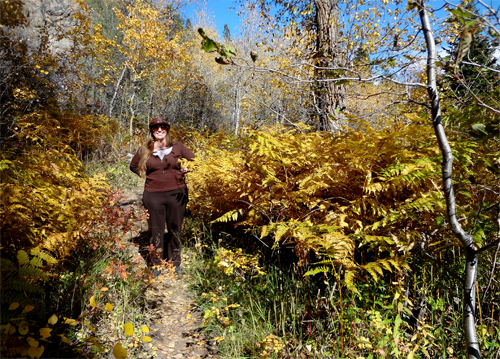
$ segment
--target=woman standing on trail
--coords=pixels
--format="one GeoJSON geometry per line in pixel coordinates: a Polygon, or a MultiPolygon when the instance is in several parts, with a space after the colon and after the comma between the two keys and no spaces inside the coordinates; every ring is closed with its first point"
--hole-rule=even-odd
{"type": "MultiPolygon", "coordinates": [[[[143,196],[143,203],[149,214],[148,222],[149,232],[152,236],[151,242],[160,253],[152,257],[152,263],[157,266],[161,264],[161,259],[169,260],[175,267],[176,273],[180,273],[181,253],[181,233],[185,210],[188,199],[188,194],[183,175],[188,172],[188,168],[181,166],[179,160],[183,158],[191,160],[196,156],[180,142],[173,142],[169,134],[170,126],[169,122],[160,116],[150,121],[149,126],[152,137],[138,150],[132,159],[130,165],[130,170],[146,180],[143,196]],[[165,223],[167,227],[168,233],[164,244],[164,237],[165,223]]],[[[159,273],[155,270],[155,275],[159,273]]]]}

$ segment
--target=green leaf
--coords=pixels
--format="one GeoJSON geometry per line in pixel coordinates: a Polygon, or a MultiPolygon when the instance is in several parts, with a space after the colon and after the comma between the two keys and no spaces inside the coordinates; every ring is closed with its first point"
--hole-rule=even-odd
{"type": "Polygon", "coordinates": [[[488,132],[486,131],[486,127],[485,125],[480,123],[476,123],[471,126],[473,131],[476,135],[480,135],[480,136],[484,135],[488,135],[488,132]]]}
{"type": "Polygon", "coordinates": [[[456,16],[459,20],[464,19],[462,18],[468,19],[471,15],[459,7],[449,12],[456,16]]]}
{"type": "Polygon", "coordinates": [[[315,59],[323,56],[324,54],[324,50],[321,50],[319,51],[312,56],[312,59],[315,59]]]}
{"type": "Polygon", "coordinates": [[[465,22],[465,26],[469,28],[469,27],[474,26],[477,22],[477,20],[470,20],[472,21],[467,21],[465,22]]]}
{"type": "Polygon", "coordinates": [[[211,52],[216,50],[217,49],[216,44],[213,40],[207,37],[202,41],[202,44],[201,49],[205,51],[206,52],[211,52]]]}
{"type": "Polygon", "coordinates": [[[347,84],[350,83],[350,80],[342,80],[335,82],[335,85],[338,86],[343,84],[347,84]]]}
{"type": "Polygon", "coordinates": [[[237,54],[236,50],[230,45],[224,45],[223,48],[225,51],[227,57],[230,58],[232,56],[236,56],[237,54]]]}
{"type": "Polygon", "coordinates": [[[397,339],[399,336],[399,329],[400,325],[402,322],[402,320],[399,314],[398,314],[395,319],[394,326],[393,335],[394,339],[397,339]]]}
{"type": "Polygon", "coordinates": [[[499,37],[500,35],[500,34],[495,28],[491,27],[489,27],[488,30],[489,35],[495,37],[499,37]]]}
{"type": "Polygon", "coordinates": [[[330,78],[336,78],[340,77],[344,75],[344,71],[342,70],[329,70],[325,71],[325,76],[329,77],[330,78]]]}
{"type": "Polygon", "coordinates": [[[8,168],[10,163],[11,165],[12,163],[12,162],[8,160],[1,160],[0,163],[0,170],[4,170],[8,168]]]}

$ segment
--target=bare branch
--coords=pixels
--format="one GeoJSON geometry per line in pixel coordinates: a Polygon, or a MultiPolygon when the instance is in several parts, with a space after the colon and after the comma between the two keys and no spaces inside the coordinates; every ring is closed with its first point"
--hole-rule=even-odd
{"type": "Polygon", "coordinates": [[[234,65],[228,65],[231,66],[236,66],[245,69],[252,70],[258,73],[274,73],[286,78],[290,79],[297,83],[306,83],[329,82],[352,81],[365,83],[380,81],[388,81],[400,85],[406,86],[427,88],[427,85],[416,82],[407,82],[395,80],[390,76],[382,74],[364,78],[359,73],[348,68],[337,67],[333,68],[327,67],[319,67],[306,62],[287,67],[290,68],[302,66],[307,66],[321,70],[339,70],[346,71],[359,75],[355,77],[342,77],[327,79],[305,79],[285,73],[283,70],[279,70],[239,64],[235,62],[234,65]]]}
{"type": "MultiPolygon", "coordinates": [[[[463,80],[460,80],[461,85],[463,85],[472,96],[477,100],[479,105],[488,109],[498,114],[500,114],[500,110],[498,109],[496,109],[484,103],[470,88],[463,80]]],[[[500,108],[500,103],[499,106],[500,108]]]]}
{"type": "Polygon", "coordinates": [[[461,63],[473,66],[478,67],[485,69],[486,69],[493,72],[500,73],[500,70],[491,68],[483,65],[478,64],[474,62],[462,61],[461,63]]]}

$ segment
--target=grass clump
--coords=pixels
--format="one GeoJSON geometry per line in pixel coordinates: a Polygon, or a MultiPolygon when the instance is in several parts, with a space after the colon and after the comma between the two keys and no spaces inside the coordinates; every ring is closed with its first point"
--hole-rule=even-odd
{"type": "MultiPolygon", "coordinates": [[[[459,358],[466,354],[462,333],[461,315],[462,306],[453,302],[453,295],[449,298],[447,293],[439,295],[427,292],[427,284],[415,274],[416,287],[426,292],[427,302],[421,302],[422,292],[415,298],[408,283],[413,276],[411,272],[404,272],[380,282],[369,279],[357,285],[357,292],[349,291],[341,281],[341,269],[334,273],[324,273],[314,276],[304,276],[306,269],[296,265],[268,265],[264,270],[254,256],[247,255],[238,249],[229,250],[217,245],[206,247],[199,245],[198,250],[193,252],[188,272],[194,277],[191,287],[196,294],[199,308],[204,314],[204,330],[212,347],[222,358],[383,358],[459,358]]],[[[488,354],[493,358],[500,348],[495,331],[483,324],[481,339],[488,354]]],[[[272,262],[280,264],[277,252],[272,262]]]]}

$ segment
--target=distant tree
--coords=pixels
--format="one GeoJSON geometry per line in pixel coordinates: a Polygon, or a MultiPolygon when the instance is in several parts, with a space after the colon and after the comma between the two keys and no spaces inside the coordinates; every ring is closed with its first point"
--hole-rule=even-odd
{"type": "MultiPolygon", "coordinates": [[[[446,67],[446,74],[444,78],[445,94],[465,105],[467,105],[474,101],[474,96],[481,96],[492,92],[496,88],[500,69],[495,53],[497,47],[490,38],[482,34],[476,34],[472,40],[467,51],[458,65],[446,67]]],[[[457,57],[460,49],[460,37],[451,45],[447,52],[452,60],[457,57]]]]}
{"type": "Polygon", "coordinates": [[[230,42],[231,40],[231,36],[230,31],[227,24],[225,24],[224,27],[223,33],[223,37],[225,42],[230,42]]]}

